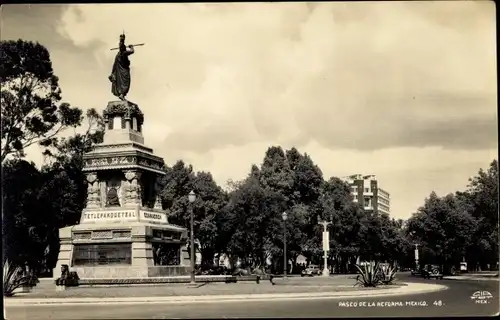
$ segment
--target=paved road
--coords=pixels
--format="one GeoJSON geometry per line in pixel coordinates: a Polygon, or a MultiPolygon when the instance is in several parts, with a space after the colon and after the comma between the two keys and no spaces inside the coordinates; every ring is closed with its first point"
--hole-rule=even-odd
{"type": "Polygon", "coordinates": [[[226,303],[222,302],[195,304],[190,303],[161,305],[161,304],[105,306],[57,306],[7,307],[7,320],[26,319],[125,319],[201,318],[270,317],[348,317],[395,316],[443,316],[472,315],[477,316],[498,314],[499,306],[499,287],[497,281],[449,280],[425,280],[404,275],[399,278],[407,282],[422,282],[443,284],[449,287],[449,290],[425,294],[411,295],[398,297],[351,299],[305,300],[257,302],[247,301],[226,303]],[[477,304],[470,297],[475,291],[488,291],[494,296],[485,304],[477,304]],[[398,302],[404,304],[411,302],[425,302],[426,306],[369,306],[382,302],[393,303],[398,302]],[[348,303],[358,303],[357,307],[341,306],[348,303]],[[360,307],[360,302],[367,305],[360,307]],[[439,304],[434,306],[434,300],[439,304]]]}

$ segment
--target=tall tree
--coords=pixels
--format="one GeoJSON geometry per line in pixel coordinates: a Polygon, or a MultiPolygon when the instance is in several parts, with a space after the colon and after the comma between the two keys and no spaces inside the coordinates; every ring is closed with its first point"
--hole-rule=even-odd
{"type": "MultiPolygon", "coordinates": [[[[195,246],[198,247],[197,243],[202,244],[199,248],[204,263],[210,261],[213,256],[214,246],[217,239],[212,236],[211,232],[216,232],[215,216],[222,205],[219,202],[220,198],[219,189],[209,173],[200,173],[197,177],[191,165],[187,166],[181,159],[175,163],[173,167],[165,167],[166,174],[163,178],[163,188],[161,192],[163,206],[169,213],[169,222],[190,229],[190,211],[189,207],[188,194],[193,190],[197,195],[197,199],[193,205],[195,246]]],[[[189,243],[189,247],[193,244],[189,243]]]]}
{"type": "Polygon", "coordinates": [[[22,40],[10,41],[0,41],[0,80],[1,86],[0,97],[2,118],[1,119],[1,163],[5,160],[7,156],[12,154],[23,158],[25,149],[31,145],[42,142],[45,146],[50,145],[53,138],[65,128],[78,126],[81,121],[81,109],[73,108],[67,103],[61,103],[61,90],[58,83],[58,77],[54,74],[48,50],[41,44],[22,40]]]}
{"type": "Polygon", "coordinates": [[[473,244],[469,247],[468,254],[468,261],[473,264],[478,264],[483,268],[487,268],[487,265],[493,266],[498,263],[499,257],[498,200],[498,183],[499,179],[498,172],[498,160],[493,160],[487,171],[480,169],[477,176],[470,179],[470,183],[468,189],[465,193],[459,193],[457,196],[462,199],[468,210],[477,221],[476,228],[473,237],[473,244]]]}
{"type": "Polygon", "coordinates": [[[103,142],[103,140],[105,129],[104,118],[93,108],[89,108],[86,113],[85,118],[82,117],[81,120],[87,119],[86,130],[82,133],[75,133],[74,135],[67,138],[57,138],[51,139],[49,144],[49,140],[42,142],[42,145],[47,144],[47,149],[43,151],[44,156],[52,158],[61,166],[70,165],[80,170],[83,169],[83,155],[87,152],[91,151],[94,145],[103,142]]]}
{"type": "Polygon", "coordinates": [[[227,252],[230,257],[242,259],[245,264],[263,265],[267,259],[271,254],[275,253],[273,245],[276,235],[271,233],[272,228],[281,217],[284,207],[283,208],[284,199],[282,195],[268,188],[263,187],[255,176],[249,175],[249,177],[242,183],[238,189],[232,192],[229,196],[229,202],[225,210],[228,217],[228,222],[225,228],[230,230],[231,237],[227,247],[227,252]]]}
{"type": "Polygon", "coordinates": [[[7,160],[2,166],[2,222],[3,244],[3,262],[7,259],[16,264],[22,265],[26,262],[33,267],[37,266],[40,254],[36,249],[36,230],[41,223],[39,215],[43,209],[38,202],[38,190],[41,184],[41,175],[33,163],[29,163],[23,160],[13,159],[15,160],[7,160]]]}
{"type": "MultiPolygon", "coordinates": [[[[353,202],[349,185],[337,177],[333,177],[324,183],[323,190],[322,204],[324,215],[320,218],[328,220],[332,219],[332,225],[329,226],[330,234],[330,255],[335,261],[336,268],[342,272],[348,272],[349,265],[355,262],[362,252],[363,241],[361,237],[363,229],[367,226],[363,223],[365,216],[364,210],[358,204],[353,202]]],[[[318,238],[315,242],[322,244],[317,231],[316,233],[318,238]]]]}
{"type": "Polygon", "coordinates": [[[87,198],[87,187],[86,180],[82,171],[84,165],[83,160],[83,154],[91,150],[96,143],[102,142],[104,131],[104,123],[102,117],[93,109],[89,109],[86,114],[87,122],[87,127],[84,133],[65,138],[54,138],[51,145],[44,153],[53,163],[43,166],[41,172],[41,185],[38,192],[38,202],[41,209],[38,214],[41,222],[35,229],[39,242],[43,244],[44,257],[42,267],[50,270],[56,265],[59,246],[58,229],[78,223],[87,198]]]}
{"type": "Polygon", "coordinates": [[[322,188],[324,182],[323,175],[319,167],[316,165],[308,154],[301,155],[295,147],[286,151],[286,157],[293,181],[293,198],[294,204],[303,204],[307,206],[313,205],[319,198],[321,194],[322,188]]]}
{"type": "Polygon", "coordinates": [[[215,254],[224,249],[223,243],[225,238],[219,239],[225,235],[220,231],[223,220],[219,218],[223,213],[223,209],[226,204],[226,194],[217,184],[210,173],[206,172],[198,172],[194,179],[194,189],[197,194],[197,201],[195,202],[194,209],[195,220],[194,225],[195,237],[199,240],[200,246],[200,251],[202,259],[202,264],[207,265],[212,265],[215,254]]]}
{"type": "Polygon", "coordinates": [[[320,168],[316,165],[308,154],[301,154],[296,148],[292,148],[286,151],[286,160],[289,168],[292,181],[292,188],[290,194],[289,208],[287,210],[289,213],[289,218],[286,224],[287,231],[290,235],[287,240],[287,245],[289,248],[287,254],[295,265],[297,256],[304,253],[306,256],[311,257],[312,252],[317,253],[317,243],[314,244],[309,240],[317,238],[311,236],[317,231],[317,215],[322,213],[323,208],[321,207],[320,200],[324,183],[323,176],[320,168]]]}
{"type": "Polygon", "coordinates": [[[282,148],[278,146],[268,147],[260,171],[260,182],[264,188],[268,188],[285,196],[286,206],[290,207],[293,206],[293,179],[292,172],[288,163],[284,152],[282,148]]]}
{"type": "Polygon", "coordinates": [[[69,168],[67,172],[63,166],[56,166],[42,168],[41,185],[38,191],[38,196],[37,200],[39,207],[37,214],[40,220],[35,229],[38,238],[38,242],[44,246],[39,250],[44,253],[43,260],[40,267],[49,271],[55,267],[59,250],[59,229],[68,226],[77,224],[79,222],[86,197],[86,189],[82,187],[83,179],[78,179],[80,171],[76,172],[69,168]]]}
{"type": "Polygon", "coordinates": [[[424,205],[408,220],[408,226],[409,232],[413,233],[415,239],[421,246],[422,253],[421,262],[436,262],[448,265],[453,265],[461,261],[465,254],[465,250],[470,244],[475,227],[475,221],[471,215],[467,212],[461,202],[454,195],[450,194],[443,198],[439,198],[434,191],[426,200],[424,205]]]}
{"type": "Polygon", "coordinates": [[[172,167],[165,166],[165,175],[162,180],[163,187],[161,193],[163,207],[169,211],[169,222],[175,224],[183,226],[189,226],[190,220],[188,214],[188,194],[193,190],[194,186],[195,174],[191,165],[187,166],[182,160],[178,160],[172,167]]]}

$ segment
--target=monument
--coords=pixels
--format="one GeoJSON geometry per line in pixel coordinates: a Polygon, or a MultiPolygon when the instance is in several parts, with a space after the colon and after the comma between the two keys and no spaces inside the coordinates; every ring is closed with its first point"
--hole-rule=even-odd
{"type": "Polygon", "coordinates": [[[162,158],[155,156],[152,149],[145,146],[142,131],[144,117],[138,105],[125,99],[130,87],[130,75],[128,55],[133,53],[133,46],[126,47],[124,43],[125,36],[121,34],[119,51],[115,59],[112,73],[109,78],[112,83],[112,93],[121,100],[110,101],[103,113],[105,124],[105,131],[103,143],[95,145],[92,151],[84,155],[84,169],[89,190],[86,205],[82,212],[79,224],[59,229],[60,249],[57,265],[54,270],[54,276],[62,269],[63,265],[68,265],[72,272],[76,271],[80,279],[105,278],[114,279],[118,278],[122,279],[184,275],[189,274],[190,270],[187,248],[187,229],[169,223],[167,212],[162,209],[160,194],[160,180],[164,174],[163,168],[164,162],[162,158]]]}

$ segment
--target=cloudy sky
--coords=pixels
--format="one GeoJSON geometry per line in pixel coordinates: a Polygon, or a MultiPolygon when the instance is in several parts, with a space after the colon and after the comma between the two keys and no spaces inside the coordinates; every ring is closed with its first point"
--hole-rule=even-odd
{"type": "MultiPolygon", "coordinates": [[[[497,138],[495,13],[494,2],[413,2],[294,3],[181,4],[47,5],[2,5],[1,38],[37,40],[49,49],[55,71],[59,77],[64,100],[84,109],[92,107],[102,110],[113,99],[108,78],[114,57],[110,48],[117,45],[119,34],[124,30],[130,43],[147,43],[131,56],[132,84],[128,99],[139,104],[145,115],[145,142],[170,165],[182,158],[198,170],[209,170],[220,184],[245,177],[252,163],[261,163],[265,150],[271,145],[293,146],[311,155],[326,177],[358,173],[377,174],[381,187],[391,192],[393,217],[407,218],[433,189],[440,195],[466,188],[467,179],[498,156],[497,138]]],[[[30,160],[41,163],[39,151],[30,150],[30,160]]]]}

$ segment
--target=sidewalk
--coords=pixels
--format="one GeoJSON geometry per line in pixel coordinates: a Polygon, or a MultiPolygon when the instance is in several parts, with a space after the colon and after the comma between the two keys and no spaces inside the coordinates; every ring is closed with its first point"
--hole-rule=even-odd
{"type": "Polygon", "coordinates": [[[450,280],[468,280],[487,281],[500,281],[498,277],[481,275],[462,275],[458,276],[447,276],[443,277],[443,279],[450,280]]]}
{"type": "Polygon", "coordinates": [[[479,272],[469,273],[463,274],[466,275],[470,276],[485,277],[495,277],[498,273],[499,272],[484,271],[483,272],[479,272]]]}
{"type": "Polygon", "coordinates": [[[453,280],[476,280],[481,281],[486,280],[495,281],[499,281],[499,277],[497,276],[498,272],[499,271],[475,271],[477,272],[473,272],[463,273],[458,275],[452,276],[445,276],[444,279],[453,280]]]}
{"type": "MultiPolygon", "coordinates": [[[[173,295],[149,296],[138,296],[132,297],[128,296],[118,297],[88,297],[81,296],[71,297],[31,298],[33,297],[19,298],[12,297],[4,300],[7,307],[25,307],[31,305],[76,305],[89,304],[93,305],[100,304],[146,304],[187,303],[191,302],[202,303],[218,302],[278,300],[307,299],[325,299],[386,296],[397,296],[433,292],[447,289],[446,286],[435,284],[408,283],[404,286],[396,286],[381,288],[349,288],[352,290],[337,290],[319,291],[317,290],[308,292],[282,293],[276,292],[272,293],[248,294],[235,293],[231,294],[222,294],[220,290],[218,293],[211,292],[205,295],[195,294],[199,288],[191,288],[187,290],[192,290],[191,295],[173,295]]],[[[275,288],[280,286],[270,286],[275,288]]]]}

